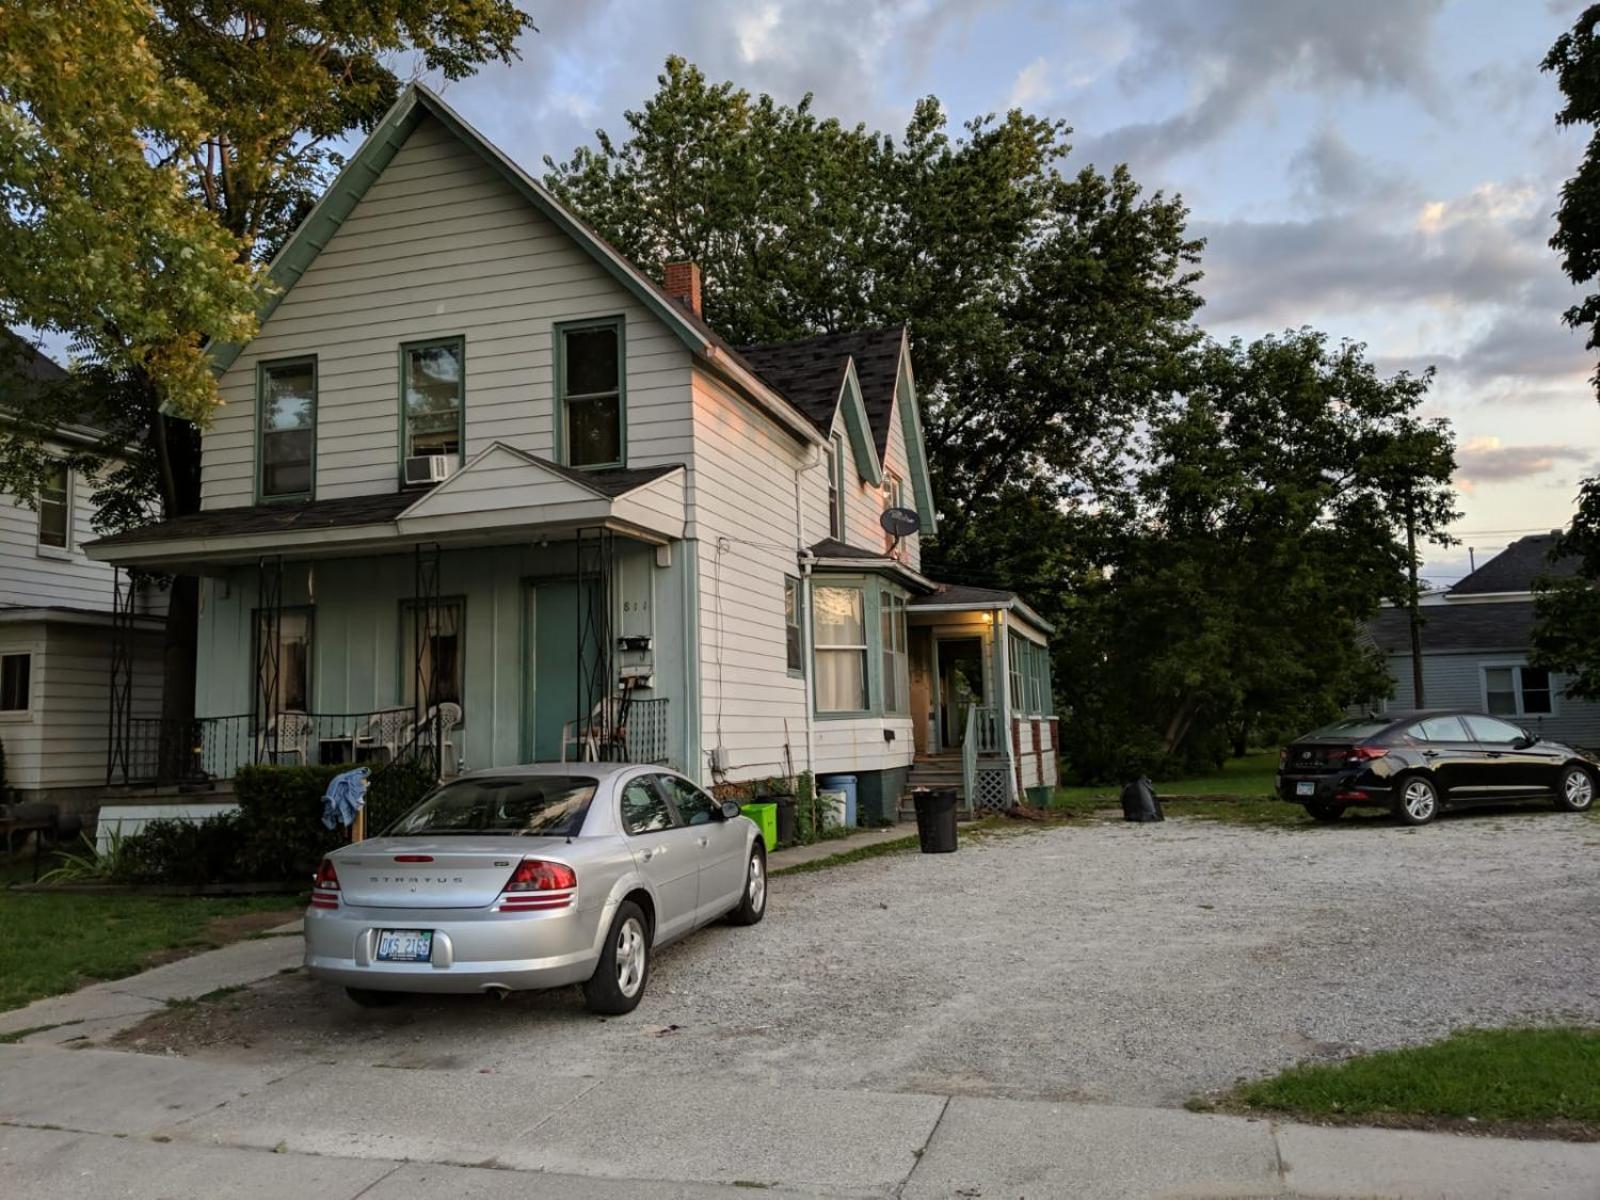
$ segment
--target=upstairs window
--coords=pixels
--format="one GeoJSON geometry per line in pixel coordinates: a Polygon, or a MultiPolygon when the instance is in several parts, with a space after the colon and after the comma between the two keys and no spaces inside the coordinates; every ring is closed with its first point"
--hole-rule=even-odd
{"type": "Polygon", "coordinates": [[[40,487],[37,501],[39,525],[37,539],[38,546],[49,549],[68,549],[70,542],[70,479],[68,469],[64,465],[51,467],[40,487]]]}
{"type": "Polygon", "coordinates": [[[624,464],[625,431],[624,427],[622,325],[620,319],[559,326],[557,378],[559,433],[565,463],[574,467],[604,467],[624,464]]]}
{"type": "Polygon", "coordinates": [[[829,508],[829,536],[835,540],[844,541],[844,477],[844,440],[841,434],[835,433],[831,438],[828,464],[829,508]]]}
{"type": "Polygon", "coordinates": [[[403,452],[405,457],[442,455],[460,460],[463,456],[464,372],[464,341],[459,338],[405,345],[402,349],[402,384],[403,452]]]}
{"type": "Polygon", "coordinates": [[[309,498],[313,493],[317,395],[317,372],[314,358],[285,363],[263,364],[260,376],[260,490],[262,499],[309,498]]]}
{"type": "Polygon", "coordinates": [[[786,658],[786,668],[791,674],[800,675],[803,669],[801,617],[800,580],[791,576],[785,576],[784,583],[786,658]]]}
{"type": "MultiPolygon", "coordinates": [[[[894,508],[904,507],[903,483],[897,474],[885,471],[883,489],[884,505],[884,511],[894,508]]],[[[885,531],[886,546],[892,549],[896,543],[897,539],[885,531]]]]}

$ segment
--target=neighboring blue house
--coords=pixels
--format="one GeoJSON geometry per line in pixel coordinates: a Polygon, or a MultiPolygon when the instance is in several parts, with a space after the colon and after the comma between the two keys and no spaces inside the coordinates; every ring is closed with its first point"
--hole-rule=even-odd
{"type": "MultiPolygon", "coordinates": [[[[1527,665],[1534,619],[1533,590],[1538,578],[1572,576],[1578,567],[1574,559],[1551,558],[1558,533],[1523,537],[1449,589],[1441,601],[1422,607],[1423,701],[1427,707],[1472,709],[1502,716],[1546,737],[1582,747],[1600,747],[1600,705],[1565,696],[1562,675],[1527,665]]],[[[1409,626],[1405,609],[1388,607],[1369,626],[1369,634],[1385,656],[1397,690],[1387,705],[1394,710],[1417,707],[1413,686],[1409,626]]]]}

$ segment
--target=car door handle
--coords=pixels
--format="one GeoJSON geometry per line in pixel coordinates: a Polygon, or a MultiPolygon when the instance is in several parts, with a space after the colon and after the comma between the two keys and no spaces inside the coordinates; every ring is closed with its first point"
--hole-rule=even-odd
{"type": "Polygon", "coordinates": [[[1430,759],[1439,757],[1441,752],[1433,750],[1425,750],[1422,757],[1430,759]]]}
{"type": "Polygon", "coordinates": [[[647,861],[659,853],[665,853],[665,847],[654,847],[641,850],[640,856],[642,860],[647,861]]]}
{"type": "Polygon", "coordinates": [[[1503,752],[1495,751],[1489,751],[1486,756],[1491,759],[1499,759],[1503,757],[1503,752]]]}
{"type": "Polygon", "coordinates": [[[709,841],[708,837],[702,836],[697,839],[698,843],[701,847],[706,847],[709,841]]]}

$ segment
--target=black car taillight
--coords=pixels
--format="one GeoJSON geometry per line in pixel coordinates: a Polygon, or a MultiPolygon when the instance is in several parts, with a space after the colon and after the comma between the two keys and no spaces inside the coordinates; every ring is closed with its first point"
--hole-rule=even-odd
{"type": "Polygon", "coordinates": [[[1388,754],[1388,750],[1382,747],[1368,746],[1356,746],[1351,748],[1347,757],[1347,762],[1352,765],[1356,765],[1384,757],[1388,754]]]}

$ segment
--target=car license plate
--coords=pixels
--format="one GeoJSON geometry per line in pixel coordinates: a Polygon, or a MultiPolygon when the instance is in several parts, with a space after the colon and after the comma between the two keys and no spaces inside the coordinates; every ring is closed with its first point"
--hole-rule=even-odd
{"type": "Polygon", "coordinates": [[[1316,793],[1316,785],[1314,781],[1298,781],[1296,787],[1296,794],[1299,796],[1314,796],[1316,793]]]}
{"type": "Polygon", "coordinates": [[[397,962],[429,961],[431,955],[432,930],[391,929],[379,931],[377,957],[378,961],[397,962]]]}

